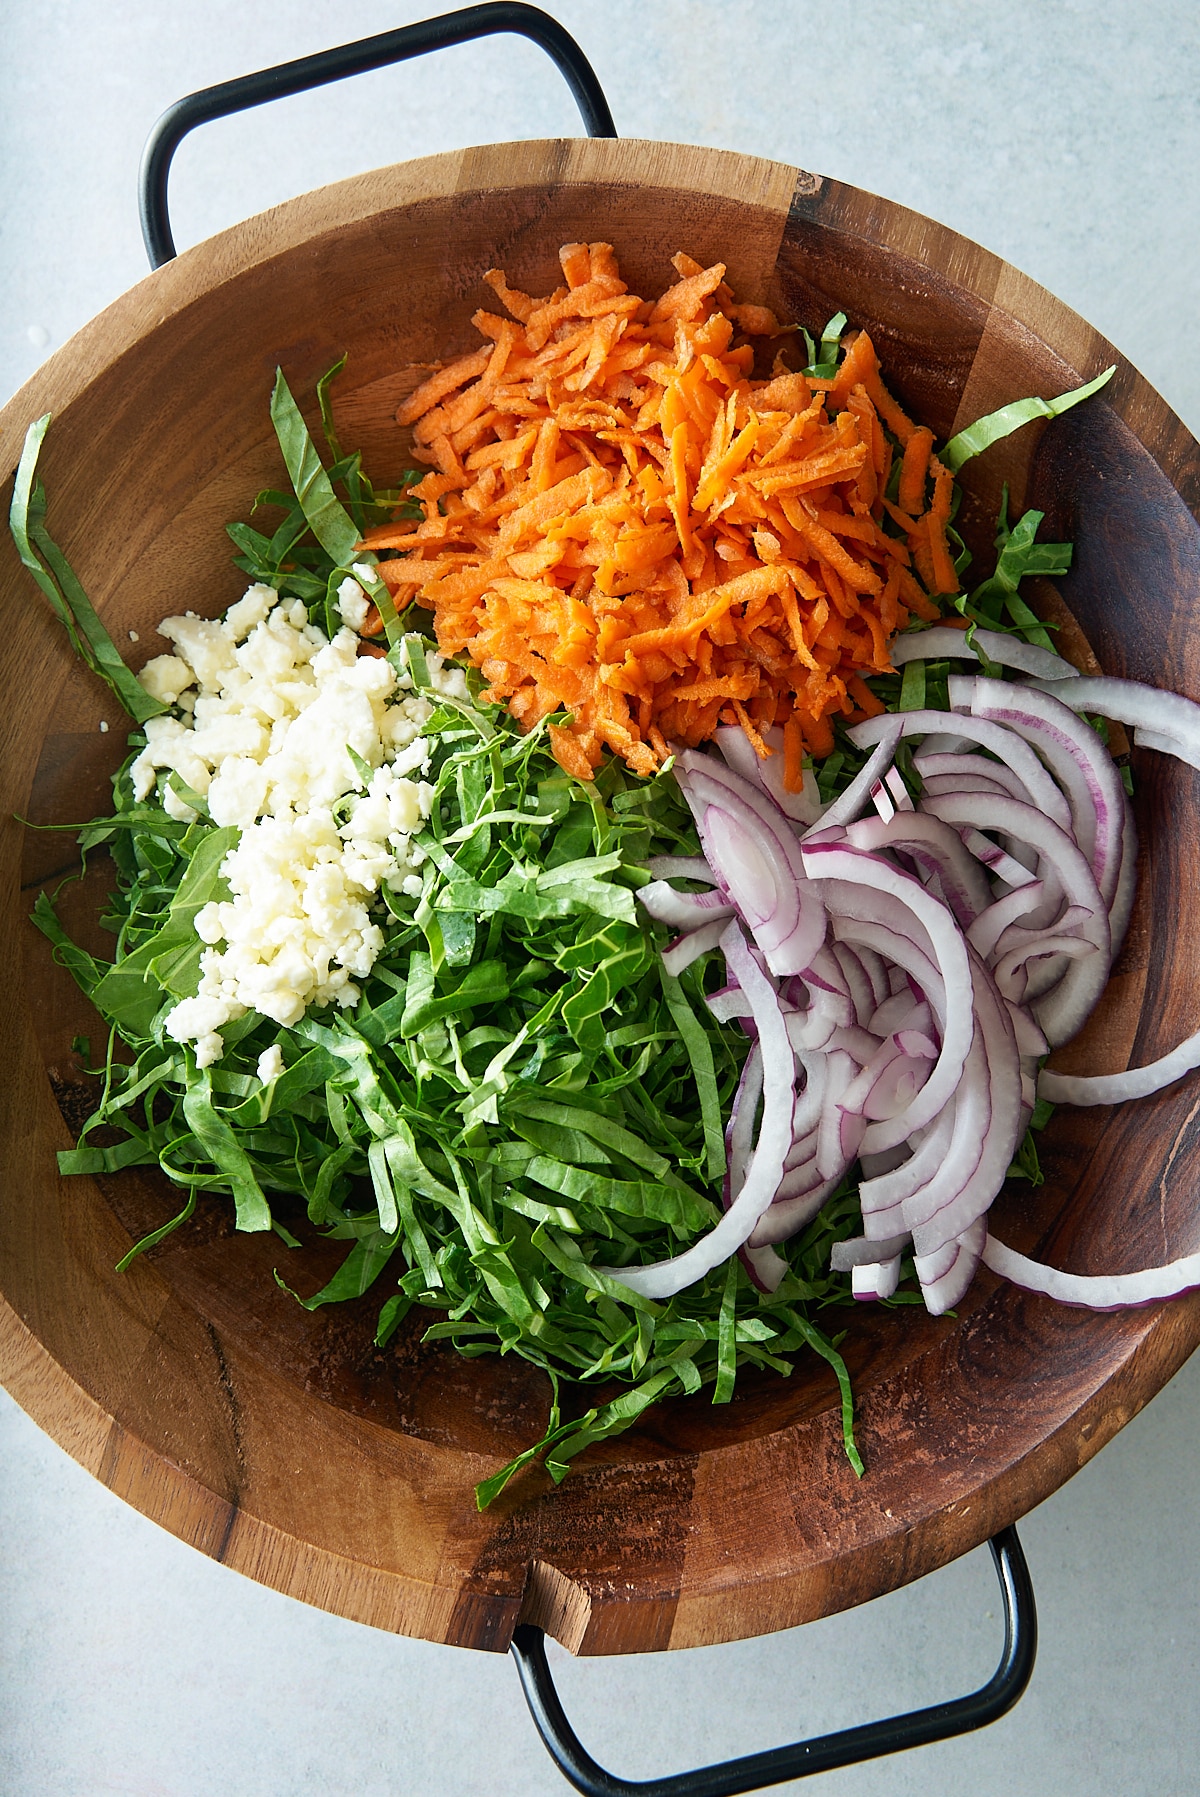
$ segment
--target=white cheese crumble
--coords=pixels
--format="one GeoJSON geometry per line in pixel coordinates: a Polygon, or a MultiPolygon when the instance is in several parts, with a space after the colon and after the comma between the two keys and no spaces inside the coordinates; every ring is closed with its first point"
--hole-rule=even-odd
{"type": "Polygon", "coordinates": [[[348,577],[339,585],[337,596],[337,608],[345,624],[353,630],[360,631],[366,619],[369,608],[369,600],[356,579],[348,577]]]}
{"type": "MultiPolygon", "coordinates": [[[[200,1067],[221,1058],[223,1027],[253,1009],[287,1027],[297,1022],[309,1005],[353,1006],[384,942],[372,913],[383,885],[416,898],[424,854],[411,840],[430,812],[429,745],[420,734],[433,709],[382,657],[358,657],[356,635],[346,627],[330,641],[308,621],[305,606],[256,583],[220,622],[188,614],[166,618],[159,629],[176,651],[150,660],[139,677],[147,691],[178,709],[146,721],[146,746],[130,767],[135,796],[143,801],[156,789],[169,816],[192,822],[198,814],[161,775],[172,772],[205,801],[213,822],[241,832],[221,868],[231,896],[200,908],[196,931],[205,944],[197,993],[178,1002],[165,1021],[173,1040],[193,1043],[200,1067]]],[[[426,661],[435,691],[465,699],[464,675],[427,649],[426,661]]],[[[283,1070],[277,1049],[266,1051],[258,1066],[263,1084],[283,1070]]],[[[356,615],[349,586],[367,603],[356,581],[346,581],[338,598],[343,617],[356,615]]]]}

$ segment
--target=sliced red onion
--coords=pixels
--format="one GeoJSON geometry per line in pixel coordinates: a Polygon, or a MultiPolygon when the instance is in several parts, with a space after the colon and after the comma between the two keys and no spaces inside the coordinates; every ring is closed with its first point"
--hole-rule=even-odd
{"type": "MultiPolygon", "coordinates": [[[[923,792],[932,795],[942,792],[958,792],[984,790],[1007,793],[1020,798],[1022,802],[1029,802],[1028,794],[1014,776],[1008,785],[1001,778],[991,777],[993,768],[1006,775],[1010,770],[999,768],[999,763],[981,763],[969,773],[953,773],[922,775],[923,792]]],[[[970,756],[947,756],[929,757],[931,761],[950,761],[971,760],[970,756]]]]}
{"type": "Polygon", "coordinates": [[[859,1067],[865,1067],[878,1053],[881,1047],[879,1037],[855,1025],[838,1028],[830,1040],[829,1047],[846,1050],[859,1067]]]}
{"type": "Polygon", "coordinates": [[[842,1098],[858,1071],[851,1057],[843,1051],[834,1050],[828,1057],[829,1068],[825,1102],[818,1120],[816,1165],[821,1177],[827,1179],[839,1178],[857,1154],[865,1126],[865,1120],[859,1115],[846,1113],[842,1108],[842,1098]]]}
{"type": "Polygon", "coordinates": [[[903,848],[921,865],[936,872],[947,904],[964,931],[992,904],[992,893],[978,861],[967,850],[959,833],[935,817],[920,812],[898,812],[889,820],[863,819],[846,827],[846,838],[854,846],[877,854],[880,850],[903,848]]]}
{"type": "MultiPolygon", "coordinates": [[[[1070,828],[1071,818],[1066,800],[1031,748],[1018,735],[998,724],[967,714],[956,713],[951,717],[939,711],[920,710],[866,720],[849,731],[851,738],[861,749],[892,736],[884,725],[899,726],[902,735],[928,735],[944,730],[949,723],[968,741],[973,741],[993,754],[1016,773],[1028,791],[1032,801],[1065,830],[1070,828]]],[[[819,827],[823,830],[832,812],[832,806],[819,827]]],[[[926,753],[934,752],[927,740],[926,753]]]]}
{"type": "Polygon", "coordinates": [[[1138,848],[1138,842],[1132,806],[1127,795],[1123,795],[1125,808],[1125,823],[1122,840],[1122,858],[1116,888],[1110,909],[1111,951],[1114,962],[1123,945],[1132,913],[1136,891],[1138,848]]]}
{"type": "MultiPolygon", "coordinates": [[[[971,1172],[959,1181],[953,1195],[947,1195],[949,1180],[936,1189],[937,1181],[911,1196],[904,1205],[905,1223],[912,1229],[915,1253],[930,1254],[984,1215],[1001,1186],[1023,1134],[1021,1068],[1013,1032],[986,969],[976,960],[974,964],[977,1028],[976,1046],[980,1056],[973,1076],[986,1082],[987,1125],[971,1172]]],[[[960,1089],[959,1105],[965,1102],[960,1089]]]]}
{"type": "Polygon", "coordinates": [[[1019,886],[993,903],[989,910],[976,920],[967,932],[967,939],[985,961],[989,961],[998,941],[1008,927],[1018,919],[1026,916],[1041,904],[1045,890],[1042,883],[1036,880],[1019,886]]]}
{"type": "MultiPolygon", "coordinates": [[[[982,757],[977,747],[969,747],[962,753],[932,753],[925,745],[913,758],[913,766],[927,791],[931,781],[954,777],[966,780],[973,791],[982,782],[1002,788],[1012,797],[1024,803],[1033,802],[1028,789],[1013,770],[1000,762],[982,757]]],[[[961,786],[948,787],[944,790],[964,790],[961,786]]]]}
{"type": "Polygon", "coordinates": [[[900,1256],[910,1245],[910,1238],[905,1232],[889,1238],[878,1239],[850,1238],[834,1243],[831,1250],[830,1265],[834,1271],[848,1271],[855,1267],[866,1266],[900,1256]]]}
{"type": "MultiPolygon", "coordinates": [[[[1044,1035],[1030,1014],[1022,1007],[1014,1006],[1006,1001],[1006,1010],[1023,1063],[1029,1060],[1035,1062],[1050,1051],[1044,1035]]],[[[1034,1098],[1031,1094],[1028,1099],[1029,1109],[1033,1108],[1034,1098]]]]}
{"type": "MultiPolygon", "coordinates": [[[[947,909],[913,879],[852,849],[817,843],[804,850],[804,865],[811,878],[832,878],[858,887],[869,886],[875,898],[886,895],[913,919],[930,944],[941,977],[945,1007],[940,1058],[910,1105],[895,1118],[872,1125],[871,1151],[895,1145],[934,1117],[954,1091],[962,1071],[974,1030],[971,1002],[972,984],[965,943],[947,909]]],[[[935,993],[926,994],[936,1006],[935,993]]]]}
{"type": "Polygon", "coordinates": [[[859,1186],[866,1235],[871,1239],[886,1238],[897,1231],[906,1229],[903,1204],[912,1193],[925,1187],[944,1161],[954,1131],[957,1100],[952,1100],[926,1132],[907,1161],[895,1169],[865,1180],[859,1186]]]}
{"type": "Polygon", "coordinates": [[[712,922],[706,924],[677,939],[662,952],[663,964],[669,973],[676,976],[701,956],[719,945],[725,924],[723,919],[718,918],[712,922]]]}
{"type": "MultiPolygon", "coordinates": [[[[1104,1308],[1155,1301],[1200,1283],[1200,1254],[1145,1273],[1086,1280],[1039,1266],[986,1238],[986,1216],[1032,1110],[1037,1057],[1077,1029],[1097,996],[1131,911],[1136,861],[1136,833],[1118,773],[1079,711],[1098,711],[1133,725],[1141,740],[1200,765],[1200,706],[1126,682],[1091,681],[1023,644],[1006,661],[1040,677],[1030,687],[952,676],[955,736],[944,713],[909,713],[857,726],[853,739],[876,750],[854,784],[800,843],[770,782],[745,737],[729,735],[727,767],[690,750],[680,757],[680,777],[709,858],[659,857],[643,907],[686,934],[666,952],[678,968],[721,940],[729,985],[709,1001],[716,1016],[740,1017],[752,1041],[729,1126],[726,1215],[702,1242],[656,1267],[605,1270],[648,1297],[671,1296],[737,1250],[761,1289],[775,1290],[787,1267],[773,1246],[807,1225],[859,1157],[865,1238],[846,1252],[856,1297],[890,1296],[909,1240],[928,1309],[936,1316],[962,1299],[983,1251],[994,1270],[1070,1302],[1104,1308]],[[890,759],[901,734],[925,737],[914,763],[925,787],[918,812],[890,759]],[[717,882],[718,891],[682,895],[664,884],[671,877],[717,882]],[[755,938],[756,951],[728,915],[727,896],[755,938]],[[870,801],[873,785],[881,818],[853,821],[870,801]],[[915,862],[928,871],[930,889],[904,870],[915,862]],[[1047,664],[1062,677],[1048,688],[1047,664]]],[[[1200,1031],[1149,1067],[1086,1079],[1043,1072],[1038,1090],[1053,1102],[1106,1103],[1154,1091],[1200,1066],[1200,1031]]],[[[926,632],[922,654],[964,655],[962,637],[942,647],[939,632],[926,632]]],[[[1010,640],[978,632],[983,654],[1002,662],[1010,640]]]]}
{"type": "Polygon", "coordinates": [[[777,994],[755,960],[736,920],[726,923],[720,944],[730,973],[750,998],[762,1053],[763,1080],[762,1113],[757,1140],[740,1190],[716,1226],[682,1254],[649,1266],[601,1269],[607,1276],[648,1298],[668,1298],[696,1281],[744,1245],[762,1213],[767,1209],[779,1184],[793,1133],[795,1064],[777,994]]]}
{"type": "Polygon", "coordinates": [[[898,1052],[894,1059],[881,1069],[862,1105],[862,1114],[869,1124],[881,1124],[909,1112],[916,1097],[928,1079],[931,1058],[898,1052]]]}
{"type": "Polygon", "coordinates": [[[970,1285],[979,1262],[986,1239],[986,1223],[982,1216],[960,1237],[932,1256],[922,1257],[914,1256],[914,1264],[928,1311],[933,1315],[941,1315],[961,1301],[970,1285]]]}
{"type": "Polygon", "coordinates": [[[756,1041],[751,1048],[743,1065],[731,1110],[730,1120],[726,1134],[727,1163],[723,1197],[726,1210],[741,1190],[753,1149],[754,1131],[757,1109],[763,1090],[763,1064],[760,1044],[756,1041]]]}
{"type": "Polygon", "coordinates": [[[752,1280],[759,1289],[769,1294],[777,1290],[788,1270],[788,1263],[772,1246],[754,1247],[746,1244],[738,1252],[752,1280]]]}
{"type": "Polygon", "coordinates": [[[857,1266],[852,1270],[851,1279],[852,1297],[858,1301],[879,1301],[892,1296],[898,1286],[901,1267],[901,1257],[897,1255],[888,1261],[857,1266]]]}
{"type": "Polygon", "coordinates": [[[1100,896],[1091,869],[1072,837],[1034,807],[986,793],[972,796],[944,794],[926,801],[928,811],[959,827],[992,829],[1030,844],[1038,854],[1040,872],[1052,869],[1071,902],[1091,914],[1082,934],[1101,952],[1090,960],[1073,961],[1052,993],[1038,1003],[1037,1021],[1053,1046],[1067,1040],[1078,1031],[1094,1006],[1107,978],[1111,940],[1106,906],[1100,896]]]}
{"type": "MultiPolygon", "coordinates": [[[[799,984],[807,989],[809,1002],[813,1009],[836,1018],[839,1024],[850,1025],[855,1019],[854,1002],[848,980],[840,960],[834,953],[831,944],[824,944],[812,958],[808,966],[801,971],[799,984]]],[[[790,984],[790,990],[796,990],[797,982],[794,978],[790,984]]]]}
{"type": "Polygon", "coordinates": [[[754,1228],[749,1245],[753,1249],[780,1243],[791,1238],[812,1221],[841,1182],[842,1174],[814,1185],[808,1192],[776,1200],[767,1209],[754,1228]]]}
{"type": "Polygon", "coordinates": [[[1188,760],[1200,750],[1200,706],[1181,695],[1130,681],[1106,677],[1083,676],[1075,682],[1035,682],[1038,689],[1053,695],[1077,712],[1097,714],[1180,745],[1173,752],[1188,760]]]}
{"type": "Polygon", "coordinates": [[[646,864],[649,872],[657,879],[685,878],[711,886],[716,884],[716,876],[703,857],[692,857],[663,855],[650,858],[646,864]]]}
{"type": "Polygon", "coordinates": [[[872,785],[869,796],[877,814],[877,818],[885,822],[889,821],[895,814],[896,806],[889,791],[882,780],[876,780],[872,785]]]}
{"type": "MultiPolygon", "coordinates": [[[[954,1126],[944,1156],[929,1181],[908,1195],[901,1207],[905,1228],[926,1230],[938,1213],[974,1182],[992,1123],[992,1101],[987,1058],[981,1032],[977,1029],[960,1086],[953,1100],[954,1126]]],[[[933,1229],[932,1238],[913,1243],[927,1257],[969,1222],[977,1212],[950,1227],[933,1229]]]]}
{"type": "Polygon", "coordinates": [[[1200,1253],[1191,1254],[1165,1265],[1126,1274],[1110,1275],[1082,1275],[1066,1273],[1030,1259],[988,1235],[982,1250],[982,1261],[994,1272],[1022,1288],[1054,1298],[1058,1302],[1094,1310],[1112,1310],[1141,1306],[1172,1298],[1200,1285],[1200,1253]]]}
{"type": "Polygon", "coordinates": [[[753,1013],[749,1000],[739,987],[727,986],[708,996],[705,1001],[713,1016],[719,1021],[729,1021],[734,1019],[751,1017],[753,1013]]]}
{"type": "MultiPolygon", "coordinates": [[[[795,1139],[801,1140],[816,1127],[824,1104],[828,1074],[828,1065],[824,1054],[797,1051],[796,1058],[805,1073],[805,1085],[796,1102],[793,1125],[795,1139]]],[[[790,1166],[795,1164],[790,1151],[786,1162],[790,1166]]]]}
{"type": "Polygon", "coordinates": [[[1151,749],[1175,757],[1200,771],[1200,743],[1194,739],[1174,736],[1139,728],[1134,730],[1133,740],[1136,746],[1151,749]]]}
{"type": "Polygon", "coordinates": [[[834,1017],[814,1010],[789,1012],[786,1016],[786,1025],[790,1044],[797,1055],[809,1052],[826,1050],[838,1031],[839,1026],[834,1017]]]}
{"type": "Polygon", "coordinates": [[[889,993],[919,1000],[928,995],[940,1020],[945,1010],[944,978],[931,956],[929,939],[912,913],[888,893],[840,880],[831,880],[824,886],[831,908],[830,923],[836,941],[847,941],[860,953],[864,947],[874,948],[889,965],[889,993]]]}
{"type": "MultiPolygon", "coordinates": [[[[972,640],[979,645],[988,660],[998,665],[1012,667],[1041,680],[1054,681],[1078,677],[1078,671],[1055,653],[1008,635],[976,627],[972,640]]],[[[890,649],[893,666],[899,668],[912,660],[980,659],[966,639],[967,632],[950,626],[935,626],[919,632],[906,632],[893,639],[890,649]]]]}
{"type": "Polygon", "coordinates": [[[1174,1049],[1154,1062],[1116,1074],[1089,1076],[1071,1076],[1044,1069],[1038,1079],[1038,1095],[1054,1103],[1068,1103],[1081,1106],[1113,1104],[1148,1096],[1165,1088],[1200,1066],[1200,1031],[1187,1038],[1174,1049]]]}
{"type": "Polygon", "coordinates": [[[1089,861],[1107,907],[1114,896],[1121,857],[1121,840],[1125,819],[1125,795],[1120,777],[1109,753],[1089,724],[1080,722],[1069,705],[1037,688],[1011,688],[998,681],[952,677],[948,684],[951,704],[979,717],[1001,722],[1031,744],[1048,764],[1069,798],[1074,838],[1089,861]]]}
{"type": "Polygon", "coordinates": [[[732,915],[733,907],[722,900],[721,895],[714,891],[697,894],[680,894],[665,881],[657,880],[638,890],[636,898],[652,918],[680,931],[689,931],[715,920],[726,919],[732,915]]]}
{"type": "Polygon", "coordinates": [[[832,943],[829,949],[841,971],[849,990],[856,1023],[866,1028],[877,1005],[871,980],[863,961],[847,943],[832,943]]]}
{"type": "Polygon", "coordinates": [[[868,1019],[867,1028],[877,1036],[882,1037],[904,1029],[919,1029],[926,1030],[932,1027],[932,1016],[929,1006],[922,1000],[915,998],[907,983],[904,989],[885,1000],[868,1019]]]}
{"type": "MultiPolygon", "coordinates": [[[[994,964],[993,973],[999,991],[1013,1003],[1024,1004],[1030,985],[1029,962],[1044,957],[1081,961],[1098,953],[1096,944],[1076,936],[1061,935],[1038,939],[1031,943],[1019,945],[997,959],[994,964]]],[[[1108,971],[1106,962],[1104,976],[1106,981],[1108,971]]]]}
{"type": "Polygon", "coordinates": [[[890,1171],[904,1163],[910,1156],[910,1144],[906,1143],[878,1153],[864,1153],[860,1155],[860,1167],[863,1178],[870,1178],[890,1171]]]}
{"type": "Polygon", "coordinates": [[[978,831],[969,828],[961,831],[960,839],[967,850],[999,880],[1003,881],[1009,888],[1017,888],[1033,882],[1036,876],[1031,871],[978,831]]]}
{"type": "Polygon", "coordinates": [[[773,751],[766,761],[761,760],[740,726],[720,726],[715,733],[715,742],[728,765],[744,778],[762,786],[789,819],[802,825],[813,825],[821,814],[822,804],[815,776],[810,768],[804,769],[801,793],[788,792],[783,783],[783,730],[774,726],[762,732],[764,743],[773,751]]]}
{"type": "Polygon", "coordinates": [[[883,1041],[873,1038],[874,1052],[864,1059],[859,1058],[856,1073],[846,1086],[838,1102],[845,1111],[864,1114],[864,1107],[885,1072],[895,1062],[904,1058],[903,1053],[892,1036],[883,1041]]]}
{"type": "MultiPolygon", "coordinates": [[[[872,993],[877,1006],[881,1004],[890,992],[888,969],[881,955],[863,943],[859,942],[853,945],[853,953],[863,968],[871,985],[872,993]]],[[[835,943],[832,946],[835,952],[845,944],[835,943]]]]}
{"type": "Polygon", "coordinates": [[[1021,947],[1043,953],[1050,938],[1068,937],[1083,933],[1091,914],[1079,906],[1069,905],[1052,925],[1040,930],[1024,927],[1019,922],[1012,922],[1004,930],[996,942],[993,954],[987,959],[994,968],[1000,958],[1021,947]]]}
{"type": "MultiPolygon", "coordinates": [[[[799,1164],[786,1168],[772,1204],[778,1205],[789,1199],[804,1197],[811,1193],[821,1181],[816,1165],[815,1151],[799,1164]]],[[[806,1148],[809,1144],[794,1144],[794,1147],[806,1148]]]]}
{"type": "Polygon", "coordinates": [[[820,819],[807,834],[810,841],[814,834],[844,824],[857,818],[869,803],[872,788],[889,766],[897,744],[903,733],[902,720],[886,714],[875,721],[880,727],[869,740],[877,744],[877,748],[850,786],[826,808],[820,819]]]}
{"type": "Polygon", "coordinates": [[[696,821],[709,863],[766,956],[768,967],[775,974],[795,973],[806,966],[825,938],[826,924],[822,901],[805,880],[796,837],[772,800],[715,759],[687,750],[679,759],[678,781],[696,821]]]}

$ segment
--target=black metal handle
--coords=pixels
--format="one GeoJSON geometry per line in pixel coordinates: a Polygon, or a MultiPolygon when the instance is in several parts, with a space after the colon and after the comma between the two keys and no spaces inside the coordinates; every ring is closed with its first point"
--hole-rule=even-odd
{"type": "Polygon", "coordinates": [[[685,1773],[643,1781],[628,1781],[603,1770],[581,1745],[563,1709],[548,1666],[543,1630],[532,1625],[518,1625],[511,1647],[531,1714],[547,1749],[565,1778],[587,1797],[727,1797],[938,1741],[978,1729],[998,1719],[1018,1701],[1030,1680],[1036,1652],[1036,1614],[1031,1581],[1015,1528],[1007,1528],[989,1542],[1002,1591],[1006,1639],[998,1668],[987,1684],[968,1696],[876,1722],[685,1773]]]}
{"type": "Polygon", "coordinates": [[[511,33],[529,38],[549,54],[571,89],[590,137],[617,137],[607,100],[592,68],[576,42],[557,21],[538,8],[512,0],[493,0],[300,59],[203,90],[180,99],[159,118],[146,143],[139,176],[140,215],[145,246],[152,268],[158,268],[177,255],[169,222],[167,190],[171,159],[185,135],[200,124],[364,72],[423,55],[431,51],[494,34],[511,33]]]}

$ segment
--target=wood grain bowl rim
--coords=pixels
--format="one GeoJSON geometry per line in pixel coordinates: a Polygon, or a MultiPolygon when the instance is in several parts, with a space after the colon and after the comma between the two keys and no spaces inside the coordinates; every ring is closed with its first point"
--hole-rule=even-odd
{"type": "MultiPolygon", "coordinates": [[[[131,1431],[46,1349],[15,1309],[0,1297],[0,1378],[22,1406],[67,1452],[154,1521],[259,1581],[339,1614],[399,1632],[503,1650],[518,1620],[539,1621],[574,1651],[603,1652],[696,1645],[792,1626],[883,1593],[957,1557],[1040,1502],[1098,1450],[1159,1389],[1200,1341],[1200,1294],[1122,1325],[1097,1386],[1060,1414],[1051,1433],[996,1476],[892,1530],[878,1514],[823,1558],[820,1546],[757,1580],[745,1557],[702,1588],[620,1595],[609,1581],[570,1576],[528,1550],[524,1578],[494,1597],[477,1592],[481,1620],[473,1620],[442,1581],[352,1559],[228,1503],[131,1431]],[[728,1604],[730,1592],[750,1586],[753,1592],[741,1609],[728,1604]]],[[[902,206],[795,168],[727,152],[664,144],[584,139],[485,146],[391,166],[305,194],[204,242],[137,284],[64,345],[0,412],[0,474],[8,480],[28,421],[46,411],[63,412],[154,331],[236,277],[285,257],[346,224],[383,220],[412,204],[456,194],[595,183],[749,202],[778,217],[780,241],[791,214],[949,276],[957,287],[1029,333],[1075,371],[1118,363],[1109,401],[1195,512],[1196,445],[1186,429],[1137,371],[1070,309],[993,254],[902,206]]],[[[736,1441],[700,1456],[716,1479],[742,1452],[736,1441]]],[[[574,1490],[618,1476],[621,1469],[585,1467],[571,1475],[574,1490]]],[[[358,1432],[369,1444],[373,1426],[364,1422],[358,1432]]]]}

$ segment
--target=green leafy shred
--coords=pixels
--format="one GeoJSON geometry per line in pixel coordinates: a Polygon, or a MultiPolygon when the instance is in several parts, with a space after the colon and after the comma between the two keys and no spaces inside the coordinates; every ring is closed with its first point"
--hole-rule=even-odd
{"type": "Polygon", "coordinates": [[[1052,401],[1035,396],[1016,401],[976,421],[952,438],[938,454],[943,465],[955,473],[968,461],[996,442],[1036,419],[1054,419],[1099,391],[1112,379],[1116,369],[1115,363],[1092,380],[1052,401]]]}
{"type": "Polygon", "coordinates": [[[51,415],[47,413],[29,426],[15,478],[9,516],[10,530],[21,560],[42,590],[67,632],[74,650],[92,671],[108,685],[129,715],[140,723],[168,708],[150,695],[125,664],[67,560],[49,534],[46,524],[47,503],[44,487],[35,472],[51,415]]]}

